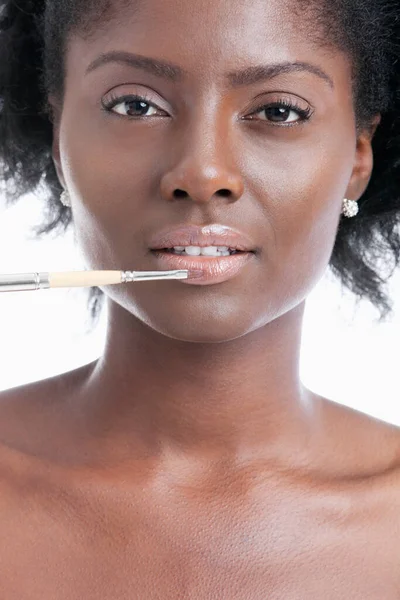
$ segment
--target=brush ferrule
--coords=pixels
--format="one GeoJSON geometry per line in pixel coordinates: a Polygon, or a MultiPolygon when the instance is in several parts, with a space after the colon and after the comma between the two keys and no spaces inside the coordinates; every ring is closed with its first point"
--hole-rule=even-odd
{"type": "Polygon", "coordinates": [[[122,282],[124,283],[136,281],[145,281],[168,279],[188,279],[188,271],[184,270],[175,270],[173,271],[148,271],[144,272],[126,271],[122,272],[122,282]]]}

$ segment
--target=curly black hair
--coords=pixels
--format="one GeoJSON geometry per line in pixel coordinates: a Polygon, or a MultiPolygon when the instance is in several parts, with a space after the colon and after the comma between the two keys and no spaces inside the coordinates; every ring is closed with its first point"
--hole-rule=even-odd
{"type": "MultiPolygon", "coordinates": [[[[373,139],[374,167],[370,182],[359,203],[359,213],[355,219],[341,218],[329,266],[337,278],[360,299],[368,299],[380,312],[380,322],[393,313],[393,306],[384,287],[400,262],[400,234],[398,229],[400,206],[400,0],[297,0],[295,9],[318,19],[318,27],[310,28],[319,43],[336,47],[348,53],[353,65],[353,91],[357,132],[370,127],[374,116],[381,114],[382,118],[373,139]],[[389,264],[391,273],[384,279],[382,268],[389,264]]],[[[52,148],[54,116],[47,97],[51,94],[63,103],[65,70],[64,59],[68,36],[73,32],[87,38],[118,16],[121,6],[132,6],[132,0],[0,0],[0,175],[7,204],[15,203],[22,195],[40,189],[45,197],[45,221],[33,231],[38,237],[54,231],[65,230],[73,223],[71,210],[60,203],[61,188],[52,157],[52,148]]],[[[88,302],[93,324],[98,319],[105,296],[100,288],[90,288],[88,302]]]]}

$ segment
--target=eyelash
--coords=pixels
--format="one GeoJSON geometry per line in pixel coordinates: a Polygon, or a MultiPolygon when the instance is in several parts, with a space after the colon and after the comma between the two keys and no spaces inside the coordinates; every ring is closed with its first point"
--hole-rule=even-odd
{"type": "MultiPolygon", "coordinates": [[[[312,115],[313,111],[311,107],[307,107],[307,109],[302,108],[294,102],[290,102],[283,99],[280,101],[274,102],[270,104],[263,104],[253,111],[252,115],[256,114],[268,108],[282,108],[289,109],[298,113],[301,118],[297,121],[287,123],[283,122],[282,124],[266,121],[274,126],[285,127],[290,127],[302,125],[309,120],[312,115]]],[[[149,118],[145,115],[137,116],[120,115],[111,111],[115,106],[128,100],[142,102],[158,110],[157,106],[144,96],[140,96],[132,94],[134,95],[116,96],[111,96],[109,100],[101,102],[102,110],[107,113],[133,120],[139,120],[149,118]]],[[[258,119],[250,119],[254,121],[258,119]]]]}

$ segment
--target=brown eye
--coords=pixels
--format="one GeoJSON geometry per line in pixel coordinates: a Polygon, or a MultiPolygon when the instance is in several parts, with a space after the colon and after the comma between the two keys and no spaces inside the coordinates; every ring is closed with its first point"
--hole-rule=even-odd
{"type": "Polygon", "coordinates": [[[312,113],[311,107],[305,109],[295,104],[289,103],[285,101],[281,101],[259,107],[251,116],[262,113],[265,118],[260,120],[273,123],[294,124],[303,122],[309,119],[312,113]]]}
{"type": "Polygon", "coordinates": [[[103,102],[103,108],[108,112],[112,112],[123,116],[134,117],[148,117],[155,116],[159,110],[160,111],[165,114],[167,114],[145,98],[132,95],[127,96],[117,97],[112,98],[106,102],[103,102]]]}
{"type": "Polygon", "coordinates": [[[279,122],[288,122],[291,113],[295,114],[297,112],[285,107],[274,106],[276,107],[271,107],[264,109],[266,116],[271,120],[279,122]]]}

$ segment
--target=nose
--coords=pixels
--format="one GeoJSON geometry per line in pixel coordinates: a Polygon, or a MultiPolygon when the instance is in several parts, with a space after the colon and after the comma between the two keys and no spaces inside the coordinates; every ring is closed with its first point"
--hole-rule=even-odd
{"type": "Polygon", "coordinates": [[[181,151],[172,168],[163,175],[161,182],[161,195],[169,201],[186,198],[198,203],[207,203],[216,197],[227,198],[232,202],[236,201],[244,194],[244,187],[243,178],[238,169],[233,164],[231,148],[229,146],[229,136],[226,130],[224,132],[214,124],[203,127],[197,127],[197,132],[191,136],[187,133],[180,133],[180,138],[185,140],[185,147],[181,151]]]}

